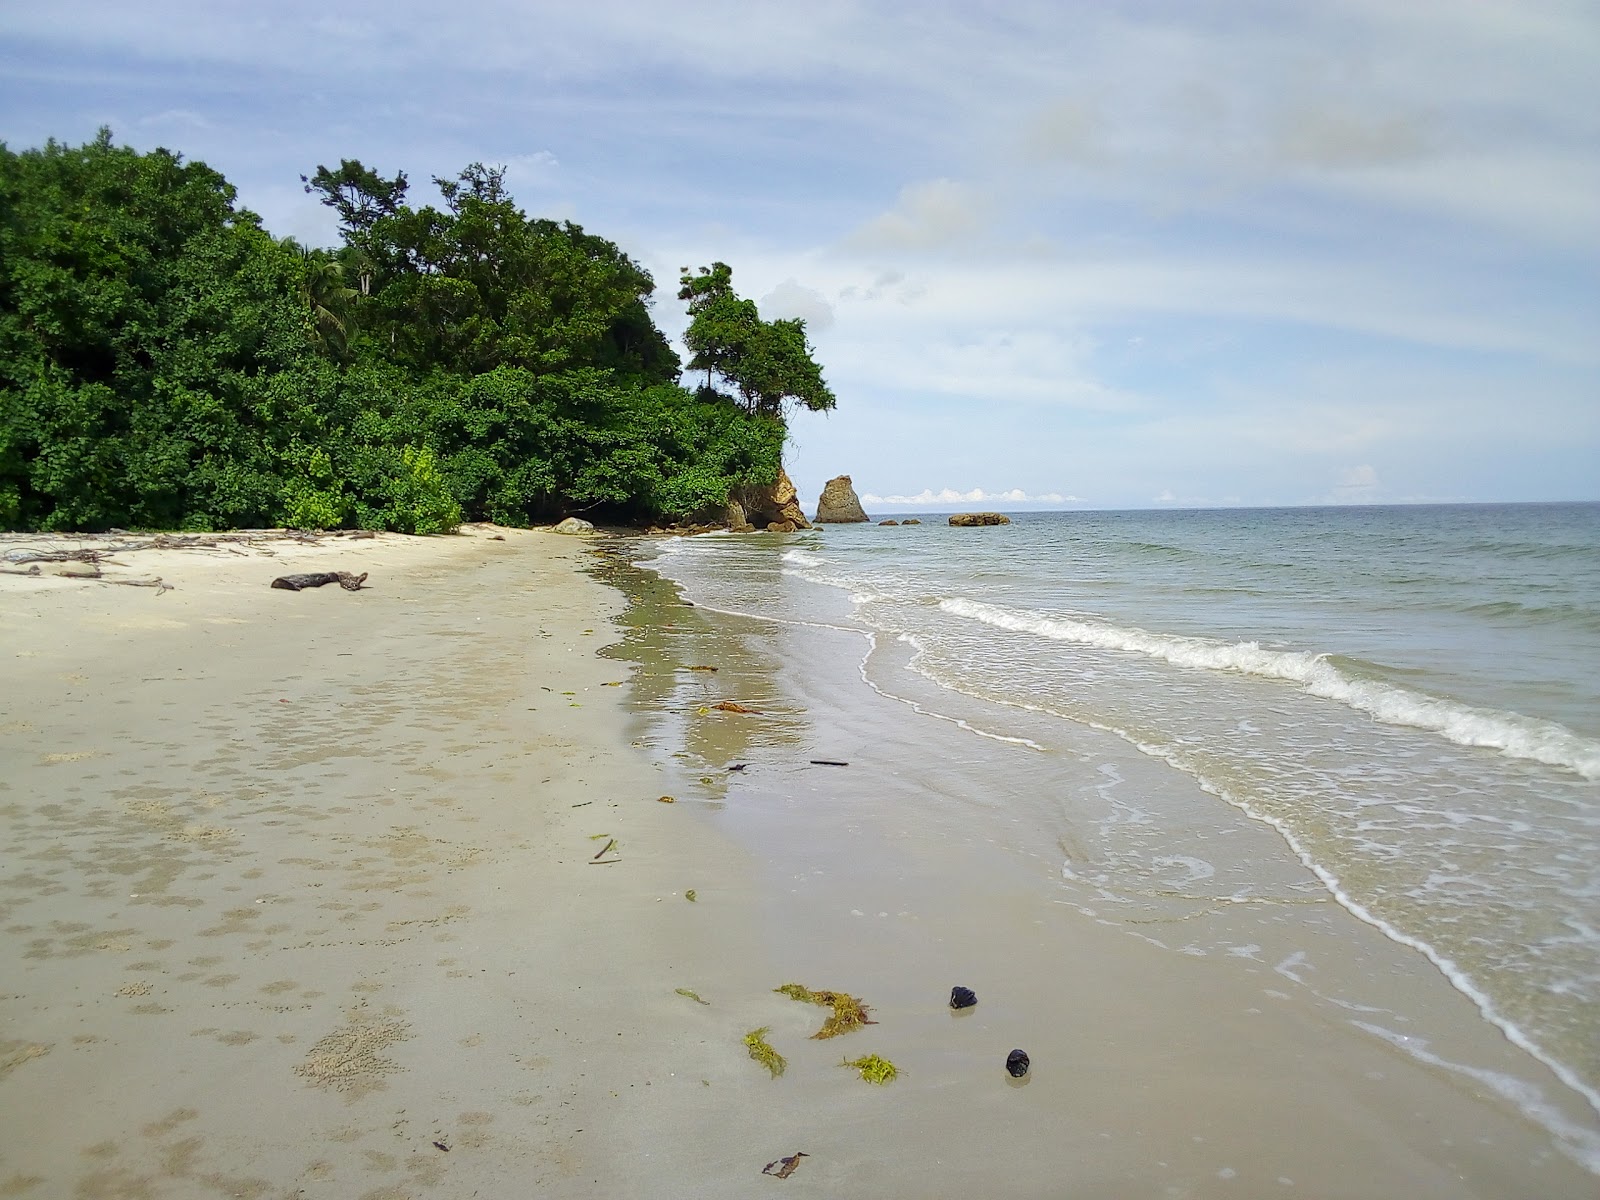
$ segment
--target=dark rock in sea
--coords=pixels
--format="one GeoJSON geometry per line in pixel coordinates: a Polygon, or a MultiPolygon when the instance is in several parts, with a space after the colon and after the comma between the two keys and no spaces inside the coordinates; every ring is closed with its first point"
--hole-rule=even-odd
{"type": "Polygon", "coordinates": [[[1022,1049],[1013,1049],[1006,1059],[1006,1069],[1013,1078],[1020,1078],[1026,1075],[1030,1068],[1030,1058],[1022,1049]]]}
{"type": "Polygon", "coordinates": [[[976,994],[970,989],[959,985],[952,988],[949,1006],[953,1009],[958,1010],[974,1006],[977,1002],[976,994]]]}
{"type": "Polygon", "coordinates": [[[767,532],[784,533],[790,533],[795,532],[796,526],[790,521],[773,521],[767,525],[767,532]]]}
{"type": "Polygon", "coordinates": [[[922,520],[915,518],[908,518],[910,519],[905,519],[900,523],[903,525],[918,525],[922,524],[922,520]]]}
{"type": "Polygon", "coordinates": [[[861,506],[859,499],[853,488],[851,476],[842,475],[830,480],[825,484],[818,502],[817,512],[814,519],[818,524],[829,523],[863,523],[869,520],[861,506]]]}
{"type": "Polygon", "coordinates": [[[975,526],[1003,525],[1010,523],[1010,518],[1003,514],[992,512],[979,512],[975,513],[960,513],[951,515],[948,522],[952,526],[966,527],[975,526]]]}
{"type": "Polygon", "coordinates": [[[879,526],[897,526],[901,523],[894,519],[886,519],[878,522],[879,526]]]}

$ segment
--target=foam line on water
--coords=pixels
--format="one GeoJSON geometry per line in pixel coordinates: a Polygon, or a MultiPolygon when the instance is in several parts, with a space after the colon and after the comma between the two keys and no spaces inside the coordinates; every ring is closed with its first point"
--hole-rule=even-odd
{"type": "MultiPolygon", "coordinates": [[[[717,606],[697,600],[696,608],[723,615],[780,625],[832,630],[863,637],[869,645],[856,669],[868,687],[884,698],[906,705],[918,714],[953,724],[965,731],[985,739],[1022,746],[1037,751],[1043,751],[1044,747],[1027,738],[997,733],[978,727],[963,719],[928,708],[913,700],[891,693],[874,682],[867,674],[866,666],[877,646],[877,635],[871,630],[825,622],[786,618],[717,606]]],[[[639,563],[640,568],[649,569],[649,563],[639,563]]]]}
{"type": "Polygon", "coordinates": [[[1249,817],[1274,829],[1301,863],[1312,873],[1340,906],[1393,941],[1423,955],[1455,989],[1472,1001],[1484,1018],[1500,1030],[1508,1040],[1544,1066],[1600,1115],[1600,1093],[1565,1064],[1547,1053],[1519,1027],[1501,1014],[1493,1002],[1458,965],[1427,942],[1401,931],[1357,901],[1344,888],[1338,876],[1318,862],[1289,827],[1271,815],[1264,814],[1207,778],[1201,770],[1168,747],[1149,743],[1116,726],[1074,717],[1045,705],[966,693],[913,664],[912,669],[936,685],[994,703],[1050,716],[1115,735],[1145,755],[1163,760],[1196,779],[1199,786],[1249,817]]]}
{"type": "Polygon", "coordinates": [[[1352,1024],[1394,1046],[1418,1061],[1471,1078],[1510,1102],[1531,1119],[1554,1134],[1560,1147],[1591,1173],[1600,1175],[1600,1135],[1571,1121],[1546,1101],[1536,1087],[1504,1074],[1449,1061],[1433,1053],[1426,1040],[1415,1036],[1400,1034],[1381,1026],[1354,1020],[1352,1024]]]}
{"type": "Polygon", "coordinates": [[[1230,672],[1300,684],[1306,694],[1338,702],[1387,724],[1411,727],[1438,734],[1459,745],[1493,749],[1511,757],[1569,769],[1587,779],[1600,780],[1600,741],[1584,737],[1556,723],[1507,712],[1482,709],[1374,680],[1364,680],[1344,672],[1327,654],[1267,649],[1256,642],[1237,642],[1159,633],[1102,622],[1048,615],[959,598],[940,601],[942,611],[998,628],[1101,649],[1134,652],[1180,667],[1230,672]]]}

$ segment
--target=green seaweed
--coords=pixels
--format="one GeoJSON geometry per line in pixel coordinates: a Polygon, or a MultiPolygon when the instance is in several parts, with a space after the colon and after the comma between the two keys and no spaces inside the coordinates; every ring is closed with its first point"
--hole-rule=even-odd
{"type": "Polygon", "coordinates": [[[676,994],[689,998],[702,1005],[709,1005],[709,1002],[704,1000],[695,992],[686,988],[678,988],[674,990],[676,994]]]}
{"type": "Polygon", "coordinates": [[[697,893],[696,889],[689,889],[684,892],[685,899],[690,902],[697,902],[697,893]]]}
{"type": "Polygon", "coordinates": [[[897,1077],[898,1071],[893,1063],[874,1054],[854,1060],[843,1060],[840,1065],[857,1070],[863,1080],[873,1084],[885,1085],[897,1077]]]}
{"type": "Polygon", "coordinates": [[[767,1068],[774,1079],[782,1075],[787,1066],[786,1061],[765,1039],[765,1035],[770,1031],[770,1027],[761,1027],[746,1034],[743,1040],[751,1058],[767,1068]]]}
{"type": "Polygon", "coordinates": [[[817,1033],[811,1035],[814,1040],[832,1038],[869,1024],[877,1024],[868,1017],[869,1009],[861,1000],[846,993],[827,990],[815,991],[797,983],[788,983],[774,990],[795,1000],[827,1007],[833,1010],[817,1033]]]}

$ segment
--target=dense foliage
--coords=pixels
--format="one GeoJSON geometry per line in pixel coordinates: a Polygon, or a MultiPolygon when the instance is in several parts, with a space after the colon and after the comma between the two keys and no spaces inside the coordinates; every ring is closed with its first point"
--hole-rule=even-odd
{"type": "Polygon", "coordinates": [[[652,278],[615,245],[572,224],[528,218],[506,194],[502,172],[474,164],[454,180],[436,180],[444,207],[408,205],[406,175],[386,179],[355,160],[315,171],[304,183],[339,215],[343,245],[329,252],[270,237],[219,173],[161,149],[145,155],[114,144],[105,130],[94,143],[12,152],[0,144],[0,526],[23,529],[361,527],[432,533],[475,518],[525,524],[577,511],[620,521],[691,516],[719,509],[733,487],[770,484],[779,470],[785,400],[832,407],[798,322],[763,323],[732,291],[726,266],[702,274],[716,284],[686,299],[715,350],[694,350],[738,395],[678,385],[679,361],[651,317],[652,278]]]}

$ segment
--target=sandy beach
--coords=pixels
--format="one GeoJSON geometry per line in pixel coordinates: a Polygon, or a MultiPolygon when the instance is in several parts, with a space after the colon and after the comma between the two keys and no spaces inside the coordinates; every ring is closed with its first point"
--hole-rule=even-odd
{"type": "MultiPolygon", "coordinates": [[[[1596,1179],[1494,1088],[1350,1028],[1273,966],[1173,956],[1050,901],[1052,859],[1030,853],[1035,831],[986,838],[979,827],[924,820],[912,800],[958,765],[963,779],[1004,767],[1000,748],[934,721],[918,726],[894,700],[842,702],[860,654],[848,637],[808,644],[809,673],[784,676],[782,630],[709,617],[618,561],[609,540],[474,525],[458,535],[138,551],[107,574],[162,579],[172,590],[0,575],[0,840],[0,1197],[744,1197],[776,1189],[798,1196],[1591,1197],[1596,1179]],[[860,995],[878,1023],[836,1039],[813,1040],[824,1012],[774,993],[789,981],[860,995]],[[274,575],[335,570],[369,574],[363,589],[272,590],[274,575]],[[749,1059],[742,1038],[758,1027],[789,1063],[780,1079],[749,1059]],[[874,1087],[839,1063],[869,1053],[893,1060],[901,1077],[874,1087]],[[1014,1080],[1002,1066],[1011,1048],[1027,1049],[1034,1070],[1014,1080]],[[977,991],[978,1006],[956,1014],[945,1003],[957,983],[977,991]],[[763,1177],[763,1167],[800,1152],[790,1178],[763,1177]]],[[[1295,946],[1357,938],[1355,955],[1413,1003],[1470,1006],[1397,946],[1338,911],[1293,912],[1295,946]]],[[[1471,1061],[1517,1054],[1484,1032],[1471,1061]]]]}

